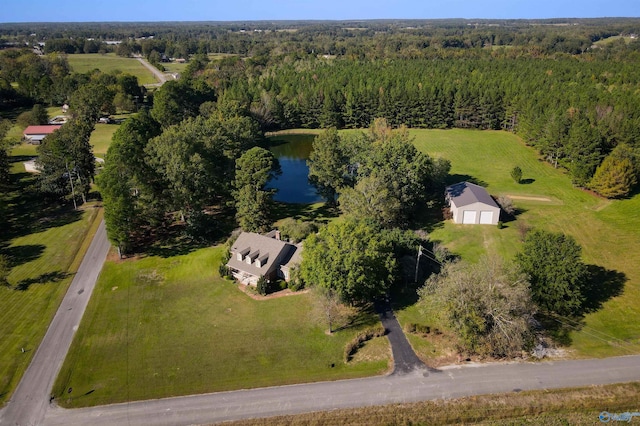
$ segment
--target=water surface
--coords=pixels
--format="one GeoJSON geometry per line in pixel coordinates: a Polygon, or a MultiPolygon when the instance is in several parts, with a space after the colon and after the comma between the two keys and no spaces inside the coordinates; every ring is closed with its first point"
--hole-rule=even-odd
{"type": "Polygon", "coordinates": [[[297,135],[283,135],[272,139],[272,145],[269,149],[279,161],[281,166],[282,174],[271,180],[267,185],[268,188],[274,188],[279,190],[273,198],[277,201],[291,203],[301,203],[305,204],[319,202],[324,200],[318,193],[315,187],[309,182],[308,177],[309,170],[306,161],[312,151],[312,145],[315,135],[307,134],[301,134],[297,135]]]}

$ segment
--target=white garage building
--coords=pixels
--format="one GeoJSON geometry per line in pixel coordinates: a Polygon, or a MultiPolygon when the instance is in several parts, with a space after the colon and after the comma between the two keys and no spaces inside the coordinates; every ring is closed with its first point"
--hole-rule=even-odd
{"type": "Polygon", "coordinates": [[[500,217],[500,208],[484,188],[478,185],[467,182],[463,182],[446,187],[446,196],[453,218],[454,223],[465,224],[480,224],[497,225],[500,217]]]}

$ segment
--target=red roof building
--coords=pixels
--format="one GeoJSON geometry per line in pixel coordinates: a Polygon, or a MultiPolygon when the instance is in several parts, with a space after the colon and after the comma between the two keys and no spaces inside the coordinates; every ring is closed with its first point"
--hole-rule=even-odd
{"type": "Polygon", "coordinates": [[[23,134],[24,138],[34,144],[40,144],[45,137],[61,127],[61,125],[40,125],[36,126],[29,126],[24,130],[23,134]]]}

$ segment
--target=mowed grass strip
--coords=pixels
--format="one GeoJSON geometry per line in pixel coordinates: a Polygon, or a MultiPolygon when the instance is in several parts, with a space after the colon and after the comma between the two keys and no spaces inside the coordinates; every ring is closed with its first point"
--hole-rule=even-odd
{"type": "MultiPolygon", "coordinates": [[[[165,258],[155,257],[106,263],[86,313],[54,389],[57,401],[67,408],[217,391],[366,376],[385,372],[388,366],[388,357],[368,356],[361,362],[343,363],[344,346],[363,326],[341,331],[330,336],[325,334],[326,325],[319,323],[314,319],[311,296],[306,294],[260,301],[254,300],[238,290],[233,282],[219,278],[217,272],[223,251],[221,247],[198,250],[187,255],[165,258]]],[[[377,323],[377,317],[372,316],[368,322],[377,323]]]]}
{"type": "Polygon", "coordinates": [[[263,426],[282,425],[433,425],[456,424],[511,425],[535,424],[540,425],[600,425],[599,414],[605,411],[613,414],[634,411],[637,406],[637,396],[640,392],[640,384],[636,383],[553,390],[518,392],[508,394],[488,395],[412,403],[336,410],[295,415],[237,421],[225,423],[230,426],[259,425],[263,426]]]}
{"type": "Polygon", "coordinates": [[[67,55],[68,62],[73,72],[84,73],[97,69],[105,73],[109,73],[118,71],[136,76],[140,85],[153,84],[158,83],[154,75],[135,58],[129,58],[121,57],[111,54],[75,54],[67,55]]]}
{"type": "MultiPolygon", "coordinates": [[[[583,248],[583,258],[586,263],[600,266],[611,272],[623,273],[626,279],[623,294],[607,301],[600,310],[587,315],[581,329],[571,334],[572,348],[577,356],[613,356],[640,352],[640,195],[624,200],[605,200],[572,186],[568,175],[540,159],[535,150],[523,144],[519,138],[509,133],[496,131],[454,130],[411,130],[418,150],[449,159],[452,165],[452,181],[474,179],[486,185],[488,192],[495,196],[502,194],[525,197],[549,198],[549,202],[514,198],[514,203],[521,211],[516,220],[505,224],[506,228],[454,225],[450,220],[432,225],[431,239],[445,244],[455,253],[468,260],[475,261],[485,252],[495,252],[510,260],[521,248],[518,223],[555,232],[562,232],[574,237],[583,248]],[[516,165],[522,168],[525,184],[517,184],[510,178],[510,170],[516,165]]],[[[417,309],[399,314],[402,321],[421,322],[417,309]]],[[[603,283],[603,294],[610,292],[603,283]]]]}
{"type": "Polygon", "coordinates": [[[33,181],[32,177],[18,171],[23,169],[22,164],[14,164],[14,177],[18,176],[21,183],[3,197],[8,202],[7,211],[11,219],[8,229],[3,230],[0,251],[11,258],[12,266],[8,279],[12,287],[0,287],[0,403],[7,401],[24,373],[47,329],[76,271],[92,237],[101,217],[101,210],[87,204],[80,212],[63,211],[49,212],[36,202],[37,197],[28,186],[33,181]]]}

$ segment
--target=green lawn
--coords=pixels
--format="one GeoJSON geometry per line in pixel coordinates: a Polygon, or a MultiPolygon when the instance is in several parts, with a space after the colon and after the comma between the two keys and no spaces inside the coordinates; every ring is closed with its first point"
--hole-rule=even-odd
{"type": "MultiPolygon", "coordinates": [[[[235,283],[217,277],[217,268],[223,251],[221,247],[201,249],[186,255],[163,258],[155,257],[106,263],[86,313],[55,387],[56,399],[66,407],[75,407],[179,395],[372,375],[386,371],[388,358],[344,364],[343,359],[344,346],[355,334],[358,329],[348,329],[329,336],[324,333],[325,326],[313,321],[310,294],[305,294],[260,301],[255,301],[237,289],[235,283]]],[[[374,342],[372,352],[379,352],[379,342],[374,342]]],[[[367,321],[377,324],[377,318],[369,316],[367,321]]]]}
{"type": "Polygon", "coordinates": [[[524,145],[516,136],[505,132],[452,130],[411,130],[416,145],[420,150],[449,159],[452,164],[452,181],[474,179],[483,183],[492,195],[507,194],[513,196],[515,205],[521,210],[516,221],[506,223],[506,229],[455,225],[451,222],[437,223],[432,226],[431,239],[445,243],[454,253],[473,261],[487,251],[494,251],[510,259],[520,248],[518,223],[572,235],[582,245],[584,262],[625,274],[626,280],[623,295],[608,300],[599,311],[587,315],[582,330],[572,333],[573,347],[577,356],[602,356],[621,355],[640,352],[640,195],[627,200],[608,201],[573,187],[568,176],[560,170],[540,160],[533,149],[524,145]],[[521,166],[526,184],[516,184],[511,178],[509,172],[516,165],[521,166]],[[545,198],[549,201],[518,199],[514,197],[528,197],[545,198]]]}
{"type": "Polygon", "coordinates": [[[114,133],[120,126],[116,124],[105,124],[97,123],[91,135],[89,143],[93,148],[93,152],[95,156],[104,158],[112,139],[114,133]]]}
{"type": "Polygon", "coordinates": [[[154,75],[135,58],[126,58],[117,56],[114,54],[73,54],[67,56],[68,62],[73,72],[84,73],[97,69],[105,73],[109,73],[118,71],[136,76],[140,85],[151,84],[158,83],[154,75]]]}
{"type": "Polygon", "coordinates": [[[0,252],[11,259],[11,269],[8,279],[12,287],[0,287],[0,405],[7,400],[17,385],[44,335],[67,289],[99,221],[102,211],[89,204],[78,212],[65,208],[60,209],[47,206],[29,186],[33,184],[33,177],[25,173],[21,162],[15,162],[12,169],[14,181],[8,192],[1,195],[7,204],[0,236],[0,252]]]}
{"type": "Polygon", "coordinates": [[[162,65],[165,69],[166,72],[175,73],[183,73],[187,67],[189,63],[182,63],[173,62],[169,63],[163,63],[162,65]]]}

